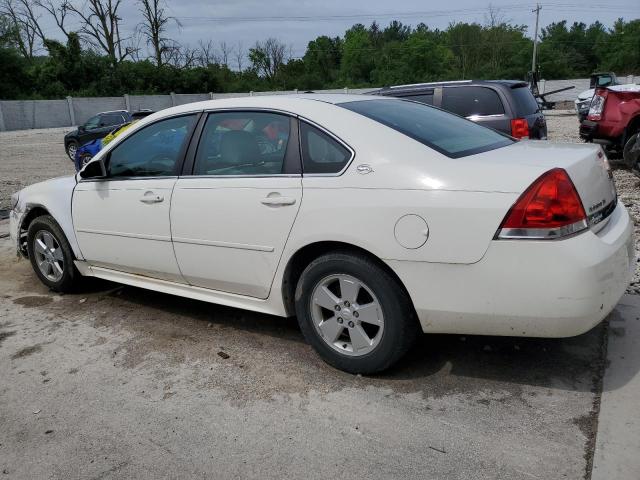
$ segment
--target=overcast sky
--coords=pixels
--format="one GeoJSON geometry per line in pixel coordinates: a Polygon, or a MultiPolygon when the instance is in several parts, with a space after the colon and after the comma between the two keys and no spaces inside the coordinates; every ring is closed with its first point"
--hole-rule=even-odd
{"type": "MultiPolygon", "coordinates": [[[[394,19],[413,25],[423,22],[433,28],[445,28],[449,23],[459,21],[484,23],[490,2],[467,0],[449,0],[445,2],[430,2],[422,0],[408,0],[393,2],[386,0],[222,0],[218,1],[202,0],[166,0],[169,14],[178,18],[182,26],[172,25],[167,35],[185,45],[196,46],[199,40],[219,42],[224,41],[232,45],[243,43],[245,50],[259,40],[275,37],[290,46],[294,57],[302,56],[309,41],[320,35],[341,36],[345,30],[355,23],[371,24],[374,20],[384,26],[394,19]]],[[[620,16],[627,20],[640,17],[640,0],[613,0],[611,4],[604,0],[596,0],[571,3],[556,0],[552,2],[541,2],[540,25],[544,26],[554,21],[564,19],[589,23],[598,20],[609,26],[620,16]]],[[[536,3],[498,0],[490,3],[499,10],[502,16],[513,23],[527,25],[532,36],[536,17],[531,11],[536,3]]],[[[122,18],[121,31],[132,32],[141,19],[138,9],[137,0],[122,0],[120,14],[122,18]]],[[[55,24],[43,18],[46,33],[57,37],[55,24]]]]}

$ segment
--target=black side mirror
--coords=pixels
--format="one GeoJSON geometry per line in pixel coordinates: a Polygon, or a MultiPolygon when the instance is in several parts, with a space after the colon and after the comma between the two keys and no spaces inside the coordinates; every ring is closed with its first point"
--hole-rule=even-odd
{"type": "Polygon", "coordinates": [[[83,133],[87,130],[86,129],[84,125],[80,125],[79,127],[78,125],[78,132],[83,133]]]}
{"type": "Polygon", "coordinates": [[[105,164],[103,159],[97,159],[89,162],[80,172],[80,177],[84,179],[92,179],[107,178],[107,172],[105,164]]]}

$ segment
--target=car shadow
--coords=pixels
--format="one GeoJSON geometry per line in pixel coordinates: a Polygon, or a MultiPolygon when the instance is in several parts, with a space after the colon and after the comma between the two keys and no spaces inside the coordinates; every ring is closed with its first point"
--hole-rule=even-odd
{"type": "MultiPolygon", "coordinates": [[[[599,389],[603,369],[606,325],[602,324],[584,334],[573,338],[556,339],[433,334],[422,336],[407,356],[391,369],[381,374],[367,377],[370,381],[377,381],[390,385],[426,380],[449,392],[467,384],[470,388],[488,380],[505,385],[546,387],[571,391],[594,392],[599,389]]],[[[217,305],[147,290],[100,281],[87,287],[94,291],[101,289],[103,293],[144,308],[151,308],[168,314],[178,322],[180,317],[187,317],[203,328],[214,326],[248,332],[308,348],[294,318],[284,318],[217,305]]],[[[278,354],[278,341],[262,347],[275,349],[273,354],[278,354]]]]}

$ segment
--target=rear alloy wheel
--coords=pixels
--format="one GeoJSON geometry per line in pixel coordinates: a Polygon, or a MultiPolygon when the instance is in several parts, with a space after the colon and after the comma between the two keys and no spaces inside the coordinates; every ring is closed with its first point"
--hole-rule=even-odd
{"type": "Polygon", "coordinates": [[[27,247],[30,260],[35,273],[44,284],[54,291],[67,293],[73,291],[80,275],[73,262],[74,258],[71,248],[61,228],[51,216],[45,215],[34,219],[29,226],[27,236],[27,247]]]}
{"type": "Polygon", "coordinates": [[[71,141],[67,146],[67,154],[72,161],[75,161],[75,158],[78,147],[78,145],[75,141],[71,141]]]}
{"type": "Polygon", "coordinates": [[[92,160],[93,157],[90,154],[86,153],[84,154],[82,154],[80,158],[80,168],[82,168],[88,163],[92,160]]]}
{"type": "Polygon", "coordinates": [[[306,339],[326,362],[339,369],[352,373],[372,374],[387,369],[401,358],[413,344],[419,332],[418,323],[408,295],[398,281],[376,262],[363,255],[347,252],[337,252],[324,255],[313,261],[302,273],[296,289],[296,311],[300,327],[306,339]]]}

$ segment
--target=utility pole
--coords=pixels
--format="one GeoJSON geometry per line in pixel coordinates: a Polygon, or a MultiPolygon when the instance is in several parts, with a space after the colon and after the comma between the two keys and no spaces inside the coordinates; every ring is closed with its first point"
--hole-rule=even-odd
{"type": "Polygon", "coordinates": [[[538,3],[535,9],[531,11],[536,13],[535,31],[534,38],[533,52],[531,72],[535,75],[536,69],[536,60],[538,40],[539,13],[542,7],[538,3]]]}

